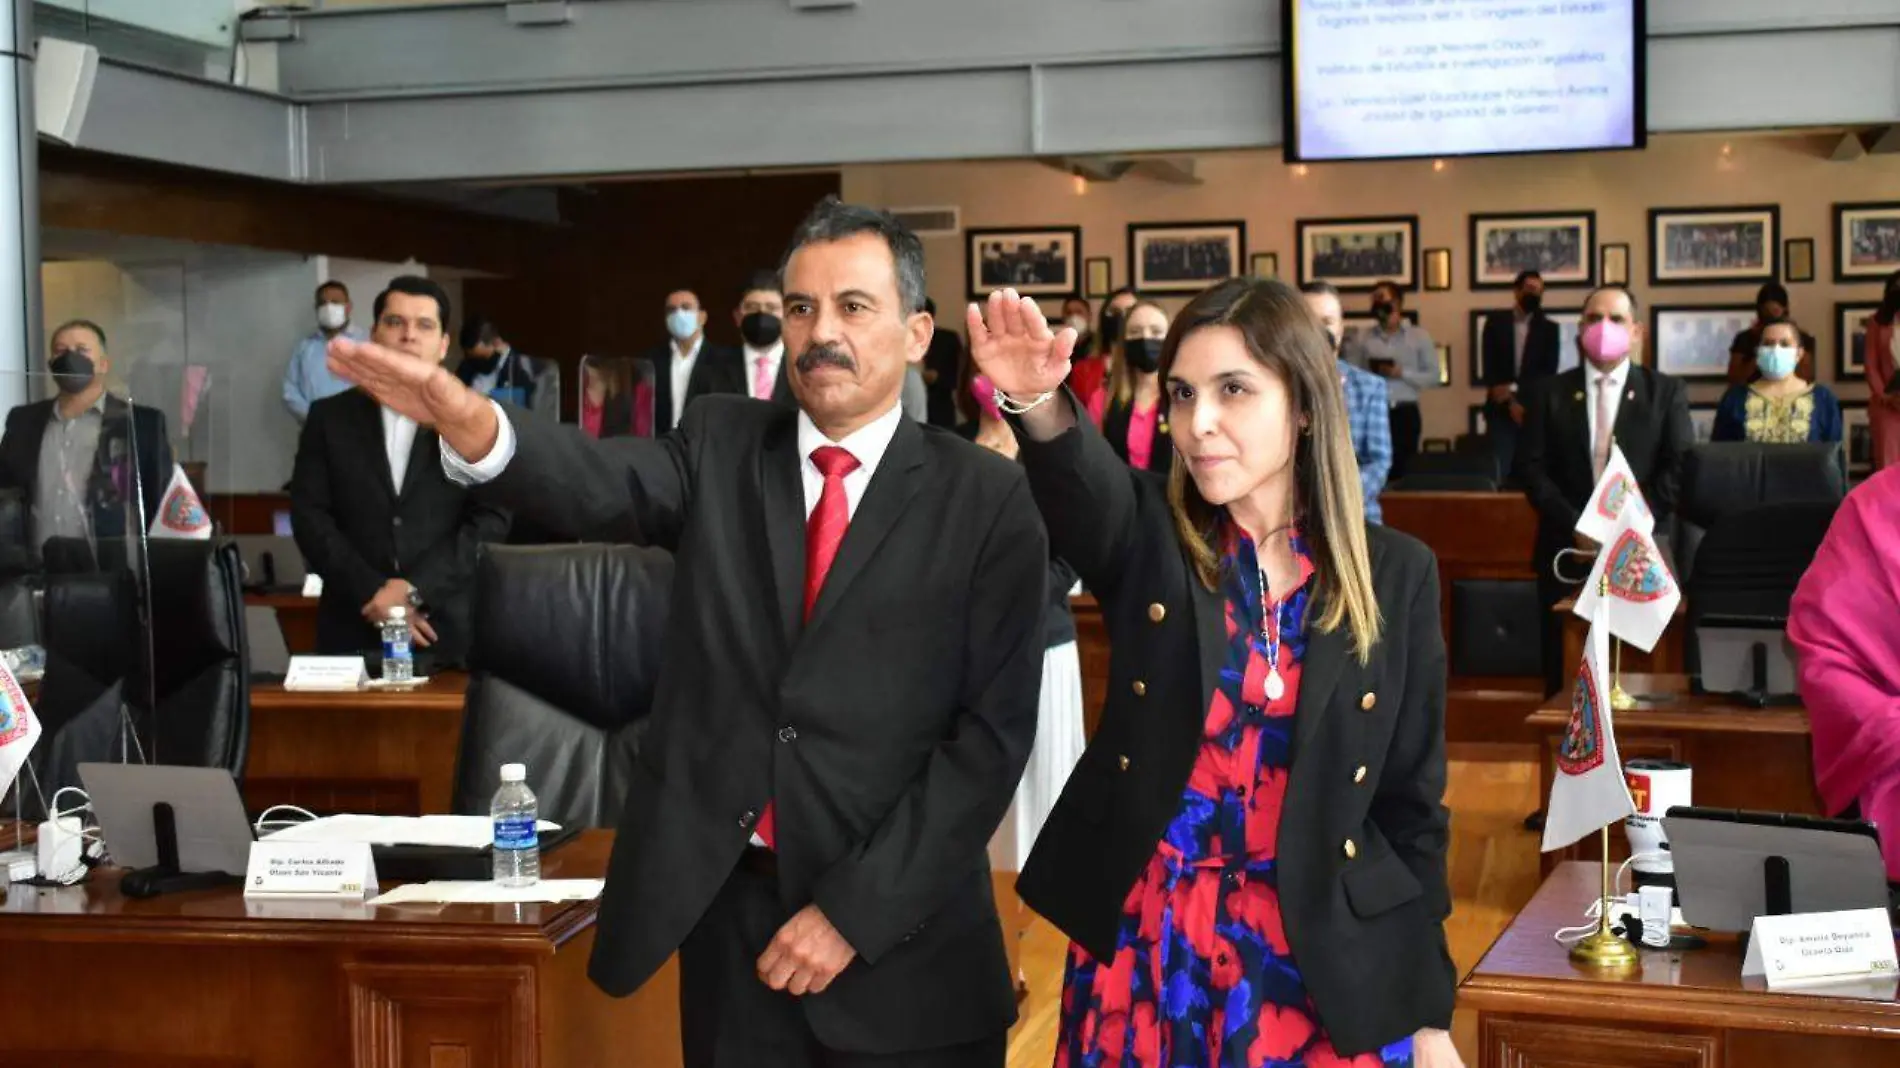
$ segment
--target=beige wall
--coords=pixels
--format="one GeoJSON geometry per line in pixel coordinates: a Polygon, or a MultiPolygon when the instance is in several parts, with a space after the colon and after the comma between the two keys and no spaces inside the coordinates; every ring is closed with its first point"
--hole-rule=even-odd
{"type": "MultiPolygon", "coordinates": [[[[1789,285],[1794,312],[1818,341],[1817,365],[1822,382],[1834,379],[1834,302],[1877,300],[1878,283],[1833,284],[1832,202],[1900,199],[1900,157],[1870,157],[1844,164],[1827,159],[1837,135],[1659,137],[1643,152],[1451,160],[1435,171],[1432,161],[1313,165],[1302,175],[1283,163],[1277,150],[1202,155],[1198,160],[1199,185],[1173,185],[1138,177],[1081,186],[1067,174],[1029,160],[843,167],[843,195],[850,201],[894,207],[959,206],[964,227],[1080,225],[1086,258],[1111,257],[1115,285],[1127,281],[1127,223],[1245,219],[1249,253],[1277,252],[1283,278],[1295,278],[1294,220],[1357,215],[1418,215],[1421,249],[1450,248],[1454,257],[1451,291],[1409,295],[1432,337],[1452,347],[1452,387],[1425,395],[1425,435],[1450,437],[1464,430],[1467,407],[1482,397],[1469,383],[1469,310],[1509,304],[1508,291],[1469,291],[1468,233],[1470,212],[1596,210],[1598,242],[1629,244],[1631,281],[1641,300],[1677,304],[1752,303],[1756,285],[1649,287],[1646,230],[1649,207],[1780,203],[1782,238],[1811,238],[1815,241],[1816,282],[1789,285]]],[[[931,293],[946,314],[967,304],[964,243],[960,236],[925,240],[931,293]]],[[[1583,289],[1554,289],[1545,299],[1552,308],[1579,304],[1583,289]]],[[[1692,402],[1714,402],[1720,386],[1697,384],[1690,389],[1692,402]]],[[[1866,398],[1864,382],[1839,389],[1846,401],[1866,398]]],[[[1348,309],[1363,308],[1366,297],[1348,293],[1348,309]]]]}

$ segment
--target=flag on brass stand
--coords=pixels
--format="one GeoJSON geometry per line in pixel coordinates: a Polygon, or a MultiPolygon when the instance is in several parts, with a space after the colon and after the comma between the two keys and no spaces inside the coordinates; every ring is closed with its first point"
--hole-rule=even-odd
{"type": "Polygon", "coordinates": [[[152,538],[207,540],[211,538],[213,525],[200,499],[181,466],[175,464],[170,481],[160,504],[157,516],[153,518],[149,533],[152,538]]]}
{"type": "Polygon", "coordinates": [[[1673,617],[1681,598],[1680,588],[1662,558],[1656,542],[1644,526],[1654,525],[1645,508],[1641,517],[1627,504],[1597,557],[1594,566],[1574,605],[1575,615],[1606,627],[1610,634],[1649,653],[1673,617]]]}
{"type": "Polygon", "coordinates": [[[41,734],[41,728],[17,679],[9,669],[0,663],[0,795],[4,795],[11,786],[41,734]]]}
{"type": "Polygon", "coordinates": [[[1635,812],[1614,739],[1610,707],[1609,632],[1601,617],[1592,622],[1576,674],[1569,723],[1556,751],[1556,771],[1547,804],[1541,851],[1558,849],[1635,812]]]}
{"type": "Polygon", "coordinates": [[[1608,544],[1615,532],[1616,525],[1625,511],[1632,512],[1634,526],[1648,536],[1653,534],[1654,517],[1640,491],[1639,485],[1627,460],[1618,446],[1612,445],[1610,460],[1574,528],[1576,532],[1600,544],[1608,544]]]}

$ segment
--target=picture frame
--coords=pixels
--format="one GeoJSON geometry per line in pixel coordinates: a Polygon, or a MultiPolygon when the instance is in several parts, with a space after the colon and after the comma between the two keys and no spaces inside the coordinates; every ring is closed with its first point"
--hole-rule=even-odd
{"type": "Polygon", "coordinates": [[[1451,289],[1452,254],[1450,249],[1441,248],[1425,250],[1423,264],[1424,289],[1429,292],[1447,291],[1451,289]]]}
{"type": "Polygon", "coordinates": [[[1435,344],[1438,363],[1438,386],[1447,387],[1451,385],[1451,369],[1453,356],[1451,344],[1440,342],[1435,344]]]}
{"type": "Polygon", "coordinates": [[[1835,257],[1834,278],[1836,282],[1879,280],[1900,267],[1900,202],[1838,202],[1833,205],[1835,257]]]}
{"type": "Polygon", "coordinates": [[[1843,446],[1850,480],[1863,478],[1873,473],[1873,451],[1868,406],[1866,401],[1842,401],[1841,405],[1843,426],[1843,446]]]}
{"type": "Polygon", "coordinates": [[[1367,292],[1383,281],[1389,281],[1408,291],[1418,289],[1418,216],[1407,216],[1306,219],[1296,220],[1296,242],[1299,284],[1324,280],[1344,292],[1367,292]]]}
{"type": "Polygon", "coordinates": [[[1687,380],[1726,381],[1730,346],[1736,334],[1749,328],[1754,322],[1756,310],[1752,304],[1714,304],[1704,305],[1651,306],[1647,349],[1650,365],[1658,372],[1687,380]]]}
{"type": "Polygon", "coordinates": [[[1810,238],[1792,238],[1785,241],[1783,256],[1785,280],[1791,283],[1808,283],[1814,281],[1814,241],[1810,238]]]}
{"type": "MultiPolygon", "coordinates": [[[[1558,374],[1576,367],[1582,362],[1576,342],[1581,329],[1581,308],[1553,308],[1544,308],[1543,314],[1558,325],[1560,338],[1558,374]]],[[[1468,363],[1469,385],[1482,385],[1482,343],[1484,324],[1489,317],[1495,314],[1511,314],[1509,305],[1470,309],[1468,315],[1469,359],[1468,363]]]]}
{"type": "Polygon", "coordinates": [[[1110,297],[1113,289],[1112,278],[1112,260],[1108,257],[1093,257],[1085,260],[1086,298],[1091,300],[1110,297]]]}
{"type": "Polygon", "coordinates": [[[1880,306],[1878,301],[1859,301],[1855,302],[1838,302],[1834,305],[1835,339],[1835,386],[1862,381],[1866,373],[1865,356],[1866,335],[1865,328],[1866,321],[1880,306]]]}
{"type": "Polygon", "coordinates": [[[1697,285],[1774,281],[1780,273],[1779,205],[1650,208],[1649,268],[1651,285],[1697,285]]]}
{"type": "Polygon", "coordinates": [[[1469,215],[1470,285],[1473,290],[1509,289],[1521,270],[1537,270],[1542,276],[1546,287],[1588,287],[1596,285],[1595,211],[1567,211],[1526,213],[1474,214],[1469,215]]]}
{"type": "Polygon", "coordinates": [[[1279,269],[1277,252],[1261,252],[1252,254],[1250,258],[1250,276],[1256,279],[1279,279],[1279,269]]]}
{"type": "Polygon", "coordinates": [[[1022,295],[1036,297],[1068,297],[1082,293],[1082,239],[1080,226],[1052,227],[1023,227],[973,228],[966,231],[966,273],[970,298],[981,300],[998,289],[1013,288],[1022,295]]]}
{"type": "Polygon", "coordinates": [[[1717,403],[1690,403],[1689,408],[1691,425],[1694,432],[1694,444],[1700,445],[1711,443],[1715,419],[1718,408],[1717,403]]]}
{"type": "Polygon", "coordinates": [[[1629,282],[1629,245],[1626,243],[1604,244],[1600,250],[1600,284],[1607,285],[1627,286],[1629,282]]]}
{"type": "Polygon", "coordinates": [[[1197,294],[1214,284],[1239,275],[1247,244],[1244,220],[1202,222],[1130,223],[1127,227],[1129,285],[1146,295],[1197,294]]]}

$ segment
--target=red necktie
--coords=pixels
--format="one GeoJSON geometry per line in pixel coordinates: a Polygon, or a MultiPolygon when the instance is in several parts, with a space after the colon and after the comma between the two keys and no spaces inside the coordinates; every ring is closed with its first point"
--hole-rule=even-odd
{"type": "MultiPolygon", "coordinates": [[[[822,446],[811,453],[811,461],[823,477],[823,485],[818,502],[807,520],[806,559],[807,569],[804,596],[804,620],[809,621],[830,567],[835,559],[849,523],[849,506],[844,485],[845,477],[860,467],[859,461],[846,450],[836,446],[822,446]]],[[[775,805],[769,801],[754,830],[768,848],[775,848],[775,805]]]]}

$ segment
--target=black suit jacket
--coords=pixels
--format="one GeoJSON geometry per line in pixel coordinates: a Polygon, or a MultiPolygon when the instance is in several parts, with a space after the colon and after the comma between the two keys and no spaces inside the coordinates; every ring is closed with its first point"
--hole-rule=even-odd
{"type": "Polygon", "coordinates": [[[510,524],[504,511],[477,501],[443,474],[437,435],[426,427],[417,430],[400,495],[396,493],[387,458],[380,406],[369,395],[354,389],[314,403],[303,426],[290,486],[294,536],[312,571],[324,579],[316,634],[320,653],[347,654],[380,647],[379,632],[361,618],[361,608],[389,578],[406,578],[421,594],[437,637],[436,656],[449,661],[459,660],[469,643],[470,601],[477,545],[504,539],[510,524]]]}
{"type": "MultiPolygon", "coordinates": [[[[1124,463],[1129,463],[1127,436],[1132,414],[1132,404],[1118,404],[1111,397],[1104,409],[1101,433],[1115,454],[1124,463]]],[[[1175,451],[1167,428],[1167,414],[1165,406],[1157,416],[1147,471],[1166,473],[1172,466],[1175,451]]]]}
{"type": "MultiPolygon", "coordinates": [[[[742,350],[704,341],[689,380],[683,409],[705,395],[724,393],[747,395],[749,391],[742,350]]],[[[654,434],[658,436],[672,430],[680,422],[681,414],[673,409],[670,379],[673,351],[671,342],[663,342],[644,353],[654,370],[654,434]]]]}
{"type": "MultiPolygon", "coordinates": [[[[1549,567],[1557,552],[1574,544],[1574,527],[1596,484],[1591,456],[1586,365],[1541,380],[1521,399],[1526,409],[1524,428],[1516,453],[1516,474],[1539,518],[1533,563],[1547,602],[1560,588],[1549,567]]],[[[1612,433],[1637,478],[1640,490],[1656,517],[1659,532],[1664,532],[1678,500],[1682,457],[1695,440],[1683,382],[1641,365],[1632,365],[1612,433]]]]}
{"type": "MultiPolygon", "coordinates": [[[[1296,714],[1294,757],[1280,822],[1278,888],[1287,936],[1321,1020],[1342,1054],[1364,1053],[1427,1026],[1449,1028],[1457,979],[1441,925],[1451,909],[1446,870],[1448,815],[1441,802],[1447,775],[1444,735],[1446,664],[1435,559],[1422,543],[1385,526],[1367,528],[1374,588],[1386,627],[1367,664],[1360,665],[1346,633],[1309,628],[1296,714]]],[[[1109,696],[1098,728],[1042,831],[1017,886],[1026,902],[1099,960],[1112,960],[1123,902],[1176,814],[1201,745],[1205,718],[1228,651],[1222,596],[1201,585],[1175,533],[1163,477],[1123,466],[1083,416],[1077,429],[1046,443],[1023,442],[1022,457],[1055,550],[1072,564],[1101,603],[1111,645],[1109,696]]]]}
{"type": "Polygon", "coordinates": [[[1560,355],[1560,333],[1556,324],[1540,313],[1528,322],[1523,366],[1520,374],[1516,353],[1514,313],[1506,310],[1486,317],[1481,338],[1482,354],[1481,381],[1486,387],[1517,384],[1521,389],[1540,379],[1557,373],[1560,355]]]}
{"type": "MultiPolygon", "coordinates": [[[[123,537],[138,521],[116,487],[123,481],[114,475],[128,454],[126,439],[129,423],[142,493],[145,528],[151,527],[170,481],[174,464],[163,412],[141,405],[132,405],[109,394],[105,397],[104,418],[87,489],[95,538],[123,537]]],[[[4,433],[0,438],[0,488],[20,489],[27,518],[29,540],[38,540],[31,518],[37,490],[38,467],[46,429],[53,416],[54,398],[17,407],[8,413],[4,433]]],[[[32,545],[33,555],[38,556],[38,545],[32,545]]]]}
{"type": "Polygon", "coordinates": [[[788,912],[814,902],[859,954],[826,992],[798,1001],[820,1041],[833,1049],[885,1053],[959,1044],[1001,1033],[1016,1015],[987,861],[987,844],[1012,798],[1033,742],[1044,644],[1042,625],[1047,543],[1019,466],[942,430],[903,419],[869,483],[808,622],[802,622],[806,517],[795,411],[749,398],[713,397],[693,404],[673,436],[592,442],[570,429],[516,417],[517,450],[502,475],[476,492],[568,534],[621,527],[677,553],[667,657],[614,846],[589,974],[610,995],[634,991],[680,946],[734,869],[768,800],[776,803],[780,896],[788,912]]]}

